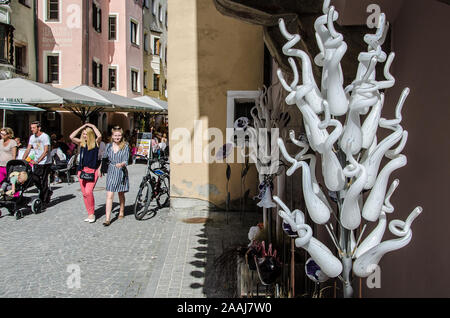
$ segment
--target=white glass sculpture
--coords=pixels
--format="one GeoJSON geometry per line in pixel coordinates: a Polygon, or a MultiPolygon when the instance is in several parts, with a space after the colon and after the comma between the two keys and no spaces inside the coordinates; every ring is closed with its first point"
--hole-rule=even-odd
{"type": "Polygon", "coordinates": [[[288,33],[283,19],[279,19],[279,28],[287,42],[283,47],[283,52],[288,58],[293,74],[292,83],[288,84],[281,70],[277,71],[278,78],[288,94],[285,100],[288,105],[296,105],[302,115],[308,143],[298,141],[293,130],[289,135],[292,142],[302,149],[295,157],[289,154],[281,138],[277,140],[282,155],[291,167],[285,172],[288,176],[301,167],[303,195],[306,205],[306,212],[314,223],[324,225],[338,251],[338,255],[334,255],[330,249],[313,237],[312,229],[305,221],[305,214],[297,209],[292,211],[276,196],[272,197],[281,207],[279,214],[298,236],[295,240],[295,245],[306,250],[323,274],[331,278],[338,277],[344,282],[344,297],[352,297],[352,273],[358,277],[367,277],[374,271],[383,255],[403,247],[409,243],[412,237],[411,224],[422,211],[422,207],[416,207],[406,221],[394,220],[389,223],[389,231],[399,239],[382,241],[388,221],[388,216],[394,212],[390,199],[399,183],[398,179],[394,180],[388,190],[389,177],[398,169],[406,165],[407,159],[401,152],[406,144],[408,133],[401,127],[403,105],[409,92],[408,88],[404,89],[395,108],[395,118],[390,120],[380,117],[385,100],[383,91],[396,83],[390,72],[395,53],[386,54],[382,49],[388,27],[384,13],[379,16],[379,23],[375,34],[366,34],[363,39],[367,44],[367,52],[361,52],[358,57],[358,65],[356,77],[350,85],[343,87],[343,75],[340,63],[347,49],[342,34],[335,31],[334,22],[340,18],[334,7],[330,5],[330,0],[324,0],[323,13],[315,22],[316,39],[320,52],[314,59],[314,63],[322,69],[321,88],[317,86],[313,76],[311,60],[305,52],[293,46],[301,40],[300,35],[288,33]],[[327,193],[334,197],[336,204],[334,209],[317,181],[315,169],[317,156],[321,156],[322,172],[327,193]],[[376,81],[376,63],[385,63],[383,74],[386,80],[376,81]],[[379,128],[394,131],[378,143],[376,134],[379,128]],[[367,237],[363,237],[367,222],[379,222],[367,237]],[[339,233],[335,232],[329,215],[335,214],[338,221],[339,233]],[[292,57],[299,57],[301,64],[301,84],[296,62],[292,57]],[[362,191],[370,191],[364,203],[362,191]],[[390,159],[381,169],[382,158],[390,159]],[[310,147],[315,153],[306,154],[310,147]],[[361,124],[363,114],[365,118],[361,124]]]}

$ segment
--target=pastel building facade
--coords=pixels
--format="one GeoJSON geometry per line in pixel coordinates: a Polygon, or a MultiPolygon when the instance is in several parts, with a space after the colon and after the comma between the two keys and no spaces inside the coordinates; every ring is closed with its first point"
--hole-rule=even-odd
{"type": "Polygon", "coordinates": [[[167,5],[167,0],[145,0],[143,5],[144,47],[143,58],[144,64],[144,95],[148,95],[163,100],[167,100],[167,26],[168,22],[167,5]]]}
{"type": "MultiPolygon", "coordinates": [[[[7,79],[19,77],[31,80],[36,80],[37,76],[36,41],[37,37],[36,22],[35,0],[4,0],[0,2],[0,79],[7,79]]],[[[12,128],[17,136],[23,136],[28,134],[29,126],[29,122],[34,119],[34,115],[26,112],[15,112],[7,111],[5,117],[7,125],[12,128]]],[[[3,118],[3,109],[0,114],[3,118]]]]}
{"type": "Polygon", "coordinates": [[[5,79],[17,77],[21,77],[33,80],[36,80],[36,50],[35,7],[35,0],[4,0],[0,2],[0,79],[5,79]]]}
{"type": "MultiPolygon", "coordinates": [[[[60,88],[66,88],[81,85],[87,85],[132,98],[143,95],[143,70],[142,1],[72,0],[40,0],[37,10],[38,38],[38,54],[39,68],[38,81],[60,88]]],[[[100,130],[105,131],[114,125],[121,125],[124,130],[133,129],[134,122],[133,113],[98,113],[97,117],[93,116],[88,120],[98,126],[100,130]]],[[[69,112],[59,112],[54,116],[50,116],[53,120],[42,120],[48,129],[61,132],[65,135],[77,127],[81,122],[75,115],[69,112]]]]}

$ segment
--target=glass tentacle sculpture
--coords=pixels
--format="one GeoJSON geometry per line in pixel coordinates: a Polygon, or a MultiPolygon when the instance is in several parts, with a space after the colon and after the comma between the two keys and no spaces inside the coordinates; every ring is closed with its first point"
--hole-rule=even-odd
{"type": "Polygon", "coordinates": [[[340,63],[347,49],[342,35],[335,30],[334,23],[339,17],[338,13],[328,0],[323,3],[323,15],[315,20],[316,39],[320,52],[314,59],[314,63],[322,69],[321,88],[315,81],[312,70],[312,63],[307,53],[293,46],[301,40],[300,35],[288,33],[283,19],[279,19],[279,28],[286,41],[283,50],[292,69],[293,79],[289,85],[280,68],[276,73],[288,95],[285,100],[288,105],[296,105],[302,115],[308,143],[298,141],[293,130],[289,134],[290,140],[302,150],[294,156],[289,154],[282,139],[278,138],[278,145],[283,156],[290,166],[285,173],[291,176],[297,168],[302,170],[302,189],[306,207],[305,212],[295,209],[291,211],[278,196],[272,197],[281,207],[279,214],[283,220],[298,236],[295,240],[296,247],[305,249],[324,275],[330,278],[340,278],[343,283],[343,297],[353,297],[352,277],[368,277],[373,273],[382,257],[387,253],[405,247],[412,239],[411,224],[423,210],[420,206],[415,207],[405,221],[393,220],[389,223],[389,231],[400,238],[382,241],[388,222],[387,217],[395,211],[390,199],[400,182],[396,178],[388,189],[389,179],[394,172],[407,164],[406,156],[401,153],[407,141],[408,133],[401,125],[402,109],[409,92],[408,88],[404,89],[395,108],[395,118],[390,120],[381,117],[384,101],[384,90],[393,86],[396,82],[389,70],[396,54],[386,54],[382,49],[389,24],[382,12],[375,34],[366,34],[364,38],[368,51],[358,54],[358,65],[356,77],[350,85],[343,87],[343,75],[340,63]],[[315,224],[324,225],[339,254],[335,256],[329,248],[313,237],[311,226],[305,223],[306,212],[315,224]],[[316,159],[321,156],[321,170],[327,191],[322,191],[316,178],[316,159]],[[376,63],[384,63],[384,80],[376,81],[376,63]],[[376,134],[379,128],[391,130],[391,134],[378,143],[376,134]],[[363,234],[368,222],[379,222],[365,238],[363,234]],[[337,204],[335,209],[332,208],[325,193],[333,196],[337,204]],[[332,226],[330,216],[335,213],[339,232],[332,226]],[[294,57],[301,60],[301,77],[298,71],[294,57]],[[364,203],[362,193],[365,191],[370,191],[364,203]],[[381,168],[382,158],[390,160],[381,168]],[[367,116],[361,125],[361,115],[367,116]],[[305,154],[310,149],[314,150],[313,154],[305,154]],[[344,155],[338,159],[338,152],[344,155]]]}

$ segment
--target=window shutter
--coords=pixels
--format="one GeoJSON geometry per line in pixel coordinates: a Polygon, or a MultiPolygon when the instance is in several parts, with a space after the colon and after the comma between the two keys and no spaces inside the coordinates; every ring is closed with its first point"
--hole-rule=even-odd
{"type": "Polygon", "coordinates": [[[101,64],[99,64],[99,70],[100,68],[99,73],[99,84],[100,82],[99,86],[101,87],[103,86],[102,83],[102,78],[103,70],[102,72],[103,65],[101,64]]]}
{"type": "Polygon", "coordinates": [[[99,9],[99,32],[103,31],[102,30],[102,11],[103,10],[99,9]]]}
{"type": "Polygon", "coordinates": [[[93,28],[96,29],[97,29],[97,8],[95,4],[93,2],[93,28]]]}
{"type": "Polygon", "coordinates": [[[93,85],[96,86],[97,86],[97,65],[95,61],[93,61],[92,64],[92,77],[93,85]]]}
{"type": "Polygon", "coordinates": [[[52,76],[51,69],[51,56],[47,56],[47,83],[53,82],[51,80],[52,76]]]}

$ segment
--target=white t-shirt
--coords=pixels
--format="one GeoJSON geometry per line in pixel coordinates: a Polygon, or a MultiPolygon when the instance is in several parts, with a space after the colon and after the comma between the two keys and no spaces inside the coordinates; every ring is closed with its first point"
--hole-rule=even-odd
{"type": "Polygon", "coordinates": [[[51,163],[51,158],[50,153],[51,155],[50,146],[50,138],[46,133],[42,133],[38,138],[34,134],[30,137],[29,141],[29,145],[32,145],[32,149],[34,149],[35,158],[33,159],[36,161],[41,157],[44,152],[45,146],[49,147],[46,159],[41,160],[38,164],[40,165],[49,164],[51,163]]]}

